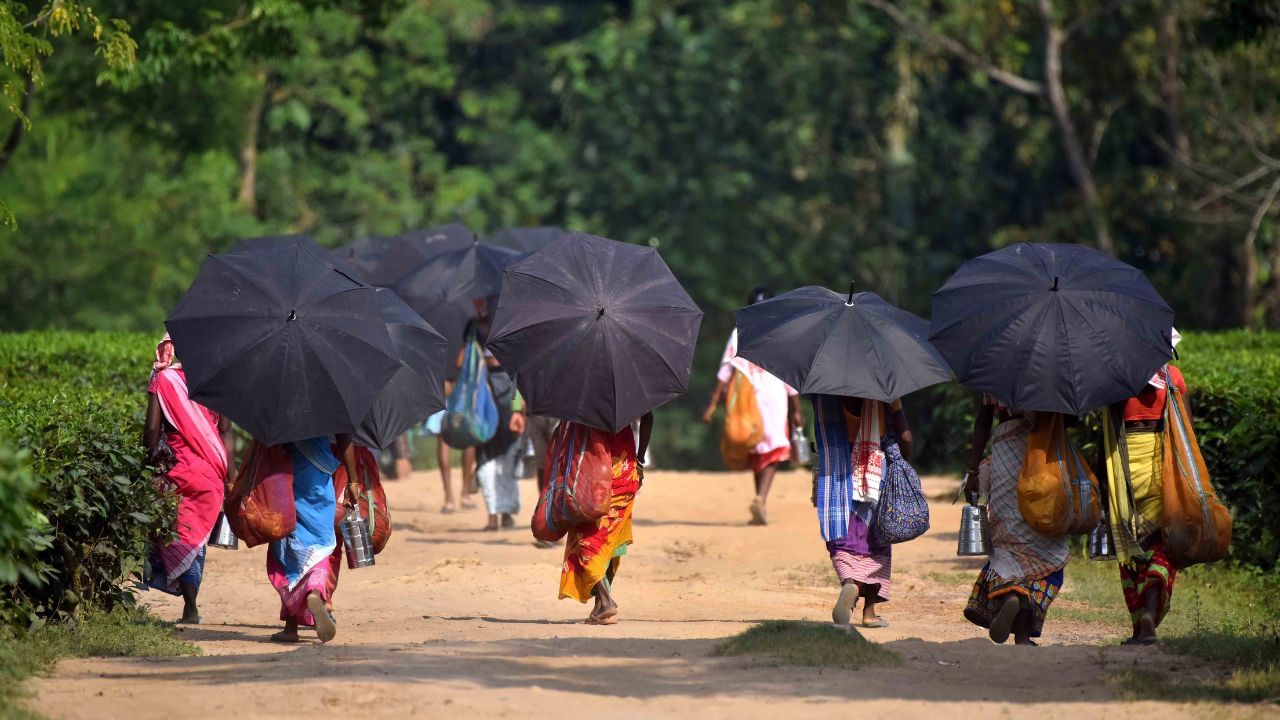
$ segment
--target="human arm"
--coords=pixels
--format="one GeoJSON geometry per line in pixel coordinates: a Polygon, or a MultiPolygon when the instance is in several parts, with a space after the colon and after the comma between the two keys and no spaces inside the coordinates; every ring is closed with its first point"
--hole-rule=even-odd
{"type": "Polygon", "coordinates": [[[899,448],[904,458],[909,462],[911,461],[913,442],[913,438],[906,415],[900,400],[894,400],[890,407],[894,429],[898,439],[899,448]]]}
{"type": "Polygon", "coordinates": [[[514,396],[512,403],[512,413],[509,424],[510,431],[517,434],[523,434],[526,426],[525,406],[521,394],[517,391],[514,396]]]}
{"type": "Polygon", "coordinates": [[[964,490],[966,494],[975,494],[978,489],[978,469],[982,461],[986,447],[990,439],[992,422],[994,418],[995,406],[983,402],[979,398],[979,405],[976,411],[973,425],[970,457],[967,467],[967,480],[964,490]]]}
{"type": "Polygon", "coordinates": [[[715,412],[723,397],[728,385],[726,381],[718,381],[708,404],[703,414],[702,419],[705,424],[711,424],[715,412]]]}
{"type": "Polygon", "coordinates": [[[158,446],[163,428],[163,414],[156,394],[148,393],[148,403],[144,427],[143,444],[148,459],[152,458],[158,446]]]}
{"type": "Polygon", "coordinates": [[[799,394],[794,394],[789,396],[789,401],[791,413],[791,422],[793,428],[800,428],[804,426],[804,418],[799,394]]]}
{"type": "Polygon", "coordinates": [[[351,434],[341,433],[336,436],[339,459],[347,473],[347,483],[345,491],[345,500],[348,505],[356,505],[360,488],[355,445],[351,434]]]}
{"type": "Polygon", "coordinates": [[[646,455],[650,440],[654,421],[652,413],[647,413],[640,418],[639,435],[639,439],[637,451],[637,459],[639,464],[643,465],[643,460],[646,455]]]}
{"type": "Polygon", "coordinates": [[[225,485],[229,488],[232,483],[235,476],[236,466],[235,441],[231,420],[223,415],[219,420],[218,428],[227,458],[227,465],[226,476],[224,480],[225,485]]]}

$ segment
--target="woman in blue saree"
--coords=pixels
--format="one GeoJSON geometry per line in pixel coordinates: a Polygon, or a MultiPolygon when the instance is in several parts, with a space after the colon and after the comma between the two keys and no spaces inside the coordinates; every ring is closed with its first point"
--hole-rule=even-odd
{"type": "MultiPolygon", "coordinates": [[[[280,595],[282,606],[280,617],[285,623],[284,629],[270,637],[276,642],[299,642],[298,627],[314,627],[320,641],[327,642],[336,635],[336,623],[332,614],[332,596],[337,583],[341,552],[336,526],[338,511],[334,474],[342,464],[347,467],[347,478],[357,478],[355,451],[350,435],[338,435],[336,456],[328,438],[320,437],[289,443],[288,448],[293,459],[293,488],[297,522],[294,531],[284,538],[270,543],[267,556],[268,577],[280,595]]],[[[346,489],[347,503],[353,503],[359,491],[358,486],[349,484],[346,489]]]]}

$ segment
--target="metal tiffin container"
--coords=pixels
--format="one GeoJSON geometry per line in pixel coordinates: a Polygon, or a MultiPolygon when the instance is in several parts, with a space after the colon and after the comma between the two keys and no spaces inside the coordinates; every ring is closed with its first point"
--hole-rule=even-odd
{"type": "Polygon", "coordinates": [[[984,556],[992,554],[988,522],[987,508],[977,504],[977,497],[974,493],[967,497],[968,502],[962,509],[957,556],[984,556]]]}
{"type": "Polygon", "coordinates": [[[1087,546],[1089,559],[1102,561],[1116,559],[1116,555],[1109,520],[1105,516],[1089,534],[1087,546]]]}
{"type": "Polygon", "coordinates": [[[811,464],[812,460],[812,453],[810,444],[806,436],[803,428],[798,426],[793,429],[791,436],[791,442],[792,462],[798,465],[807,466],[811,464]]]}
{"type": "Polygon", "coordinates": [[[208,542],[209,546],[231,550],[235,550],[239,548],[239,542],[237,537],[231,527],[225,513],[220,512],[216,520],[208,542]]]}
{"type": "Polygon", "coordinates": [[[370,528],[367,520],[360,516],[357,506],[347,506],[346,514],[340,524],[345,550],[348,568],[353,569],[375,565],[375,561],[370,528]]]}

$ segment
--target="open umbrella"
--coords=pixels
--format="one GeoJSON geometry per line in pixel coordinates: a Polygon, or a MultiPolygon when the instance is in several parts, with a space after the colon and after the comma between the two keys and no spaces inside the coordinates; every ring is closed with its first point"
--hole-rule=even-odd
{"type": "Polygon", "coordinates": [[[1141,271],[1090,248],[1076,245],[1019,243],[968,261],[934,294],[930,339],[950,364],[962,385],[991,394],[1010,407],[1081,415],[1099,407],[1137,395],[1156,371],[1172,357],[1172,311],[1141,271]]]}
{"type": "Polygon", "coordinates": [[[364,419],[377,395],[402,365],[379,311],[374,289],[336,268],[327,252],[302,235],[241,243],[233,252],[208,257],[165,324],[182,359],[191,397],[238,423],[259,440],[271,444],[353,430],[364,419]]]}
{"type": "Polygon", "coordinates": [[[515,249],[526,254],[534,253],[568,234],[563,228],[552,226],[543,226],[539,227],[516,227],[503,229],[489,238],[490,242],[498,245],[515,249]]]}
{"type": "Polygon", "coordinates": [[[442,292],[446,301],[465,301],[496,296],[501,286],[503,270],[524,256],[519,251],[486,243],[472,242],[468,246],[439,253],[405,275],[395,286],[401,296],[428,297],[442,292]]]}
{"type": "Polygon", "coordinates": [[[929,328],[927,321],[894,306],[870,291],[843,295],[822,287],[806,286],[735,311],[738,330],[738,355],[750,360],[804,394],[827,394],[891,401],[919,389],[952,379],[949,367],[927,339],[929,328]]]}
{"type": "Polygon", "coordinates": [[[571,420],[613,432],[686,391],[697,333],[702,314],[654,249],[574,232],[507,269],[488,347],[513,376],[532,413],[571,420]]]}
{"type": "Polygon", "coordinates": [[[429,415],[444,408],[443,388],[447,345],[446,340],[389,289],[379,288],[375,293],[381,315],[401,363],[400,369],[393,375],[374,402],[369,412],[355,433],[356,441],[370,447],[385,448],[407,429],[425,420],[429,415]]]}
{"type": "Polygon", "coordinates": [[[387,255],[398,241],[395,237],[368,236],[332,251],[332,256],[350,264],[366,283],[377,286],[387,286],[394,283],[404,271],[395,271],[389,263],[383,262],[387,255]]]}

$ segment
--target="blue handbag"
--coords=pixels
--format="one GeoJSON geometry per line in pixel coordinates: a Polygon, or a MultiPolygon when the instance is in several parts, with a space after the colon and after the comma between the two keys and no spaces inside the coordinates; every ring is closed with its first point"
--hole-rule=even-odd
{"type": "Polygon", "coordinates": [[[885,455],[885,470],[881,485],[880,495],[874,513],[870,530],[872,545],[883,546],[909,541],[925,533],[930,527],[929,508],[916,471],[903,457],[895,434],[891,431],[885,435],[881,445],[885,455]]]}
{"type": "Polygon", "coordinates": [[[488,442],[496,433],[499,415],[488,380],[488,374],[478,342],[471,336],[465,347],[463,364],[454,387],[446,403],[446,408],[440,424],[440,436],[450,447],[465,448],[477,446],[488,442]]]}

